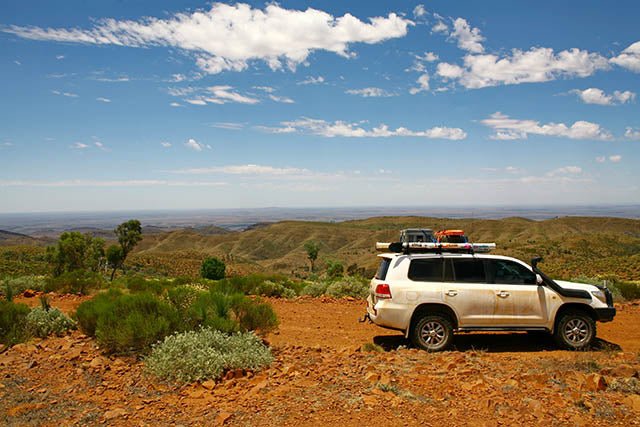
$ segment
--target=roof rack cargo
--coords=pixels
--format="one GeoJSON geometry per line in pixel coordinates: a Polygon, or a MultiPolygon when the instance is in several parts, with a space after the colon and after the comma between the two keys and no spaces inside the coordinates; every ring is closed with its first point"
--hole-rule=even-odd
{"type": "Polygon", "coordinates": [[[400,241],[391,243],[379,242],[376,243],[376,250],[379,251],[399,253],[440,253],[444,252],[471,253],[486,253],[496,248],[496,243],[469,243],[463,230],[441,230],[434,234],[432,229],[420,228],[408,228],[400,231],[400,241]]]}

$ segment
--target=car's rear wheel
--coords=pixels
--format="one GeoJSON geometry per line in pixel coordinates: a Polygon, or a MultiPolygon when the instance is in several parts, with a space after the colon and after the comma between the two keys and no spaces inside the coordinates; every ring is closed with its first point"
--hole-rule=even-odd
{"type": "Polygon", "coordinates": [[[453,339],[453,326],[448,317],[438,314],[426,314],[418,318],[413,327],[411,333],[411,339],[414,345],[426,351],[435,352],[444,350],[450,346],[453,339]]]}
{"type": "Polygon", "coordinates": [[[554,334],[554,338],[558,345],[564,348],[572,350],[582,350],[591,346],[595,339],[596,335],[596,325],[594,320],[586,313],[582,311],[569,311],[562,314],[558,320],[554,334]]]}

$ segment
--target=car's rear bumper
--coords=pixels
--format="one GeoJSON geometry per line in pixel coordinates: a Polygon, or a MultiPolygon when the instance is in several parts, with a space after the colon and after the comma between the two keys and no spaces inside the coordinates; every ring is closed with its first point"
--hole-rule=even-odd
{"type": "Polygon", "coordinates": [[[596,308],[594,309],[596,313],[597,319],[598,321],[603,322],[607,322],[612,321],[616,314],[616,309],[613,307],[609,307],[605,308],[596,308]]]}

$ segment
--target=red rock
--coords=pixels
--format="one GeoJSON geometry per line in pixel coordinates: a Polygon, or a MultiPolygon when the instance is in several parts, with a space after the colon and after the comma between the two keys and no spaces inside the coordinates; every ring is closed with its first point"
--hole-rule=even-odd
{"type": "Polygon", "coordinates": [[[26,298],[32,298],[36,296],[36,292],[30,289],[26,289],[23,293],[22,295],[26,298]]]}
{"type": "Polygon", "coordinates": [[[106,412],[105,413],[103,417],[106,420],[111,420],[116,418],[121,417],[127,414],[126,410],[122,408],[115,408],[117,409],[110,410],[106,412]]]}
{"type": "Polygon", "coordinates": [[[208,390],[213,390],[211,389],[215,388],[216,384],[214,381],[210,380],[206,380],[201,384],[202,386],[203,387],[208,390]]]}
{"type": "Polygon", "coordinates": [[[610,375],[621,377],[629,378],[631,377],[638,376],[638,370],[632,366],[627,364],[622,364],[612,369],[610,375]]]}
{"type": "Polygon", "coordinates": [[[605,377],[598,374],[593,373],[586,376],[584,380],[584,385],[587,390],[592,391],[605,391],[608,386],[605,377]]]}
{"type": "Polygon", "coordinates": [[[640,412],[640,395],[634,394],[629,396],[624,399],[624,403],[634,411],[636,412],[640,412]]]}
{"type": "Polygon", "coordinates": [[[215,423],[217,426],[221,426],[225,424],[227,420],[231,418],[233,414],[231,413],[222,411],[218,414],[216,418],[215,423]]]}

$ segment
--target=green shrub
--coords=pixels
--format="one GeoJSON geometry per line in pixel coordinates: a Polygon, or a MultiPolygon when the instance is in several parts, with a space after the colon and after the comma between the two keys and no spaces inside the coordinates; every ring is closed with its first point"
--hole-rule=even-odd
{"type": "Polygon", "coordinates": [[[85,295],[90,290],[99,289],[105,287],[106,283],[103,277],[97,273],[83,270],[77,270],[62,274],[56,277],[48,278],[45,285],[45,291],[49,292],[76,293],[85,295]]]}
{"type": "Polygon", "coordinates": [[[26,328],[29,334],[41,338],[45,338],[53,334],[60,336],[64,335],[71,329],[75,329],[76,323],[57,308],[52,308],[48,310],[41,307],[33,308],[26,317],[26,328]]]}
{"type": "Polygon", "coordinates": [[[229,335],[207,328],[196,331],[184,332],[166,337],[163,342],[154,346],[150,356],[145,359],[146,371],[164,380],[180,383],[186,383],[219,378],[225,370],[236,369],[242,369],[257,370],[269,365],[273,360],[270,350],[253,333],[244,333],[229,335]]]}
{"type": "Polygon", "coordinates": [[[117,280],[124,282],[127,288],[132,292],[147,292],[152,293],[158,295],[162,294],[165,289],[170,286],[168,281],[164,280],[150,279],[137,275],[133,275],[129,276],[125,276],[117,280]]]}
{"type": "Polygon", "coordinates": [[[5,298],[10,293],[13,295],[18,295],[28,289],[39,291],[43,291],[46,283],[46,278],[43,276],[17,276],[19,277],[8,278],[4,279],[2,288],[0,286],[0,293],[4,294],[5,298]]]}
{"type": "Polygon", "coordinates": [[[255,331],[263,335],[268,333],[277,328],[278,324],[278,320],[276,315],[272,308],[269,304],[260,302],[260,300],[252,300],[245,298],[241,300],[236,300],[233,309],[241,331],[255,331]]]}
{"type": "Polygon", "coordinates": [[[95,334],[98,343],[108,352],[117,353],[144,352],[149,349],[151,345],[177,330],[179,326],[179,317],[175,308],[158,297],[151,294],[141,293],[142,294],[122,295],[112,301],[110,309],[101,312],[97,319],[95,334]]]}
{"type": "Polygon", "coordinates": [[[343,276],[344,272],[344,268],[343,264],[339,261],[333,260],[328,260],[326,261],[327,267],[326,273],[329,278],[335,278],[343,276]]]}
{"type": "Polygon", "coordinates": [[[98,320],[103,314],[113,309],[114,303],[123,295],[122,292],[116,289],[111,289],[105,293],[100,293],[88,301],[84,302],[78,306],[75,316],[80,330],[89,336],[95,336],[98,320]]]}
{"type": "Polygon", "coordinates": [[[225,271],[226,267],[225,263],[221,260],[217,258],[213,257],[209,257],[204,260],[201,266],[201,277],[208,279],[215,280],[223,279],[225,276],[225,271]]]}
{"type": "Polygon", "coordinates": [[[314,297],[319,297],[326,294],[327,288],[330,284],[328,282],[316,281],[308,282],[308,284],[303,288],[302,292],[304,295],[308,295],[314,297]]]}
{"type": "Polygon", "coordinates": [[[356,298],[364,298],[370,293],[368,280],[354,277],[344,277],[334,282],[327,287],[326,292],[327,295],[338,298],[350,296],[356,298]]]}
{"type": "Polygon", "coordinates": [[[26,326],[26,318],[30,310],[25,304],[17,304],[10,301],[4,301],[0,300],[0,343],[9,346],[25,341],[29,336],[26,326]]]}
{"type": "Polygon", "coordinates": [[[290,298],[294,297],[301,291],[303,286],[300,283],[292,281],[284,276],[278,275],[250,274],[250,275],[227,278],[214,283],[210,286],[220,292],[227,293],[242,293],[248,295],[256,295],[270,297],[281,297],[290,298]]]}
{"type": "Polygon", "coordinates": [[[193,302],[186,311],[181,313],[183,322],[186,326],[186,329],[196,329],[199,325],[226,332],[231,332],[239,330],[238,322],[231,318],[231,309],[245,297],[241,294],[228,294],[212,291],[210,292],[202,292],[198,294],[193,302]]]}

